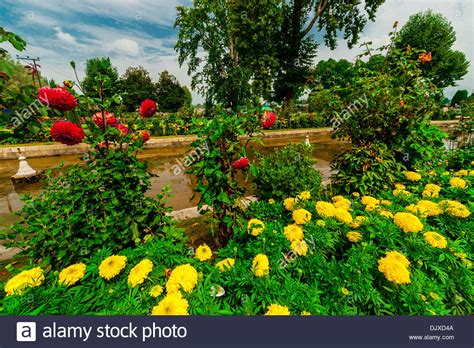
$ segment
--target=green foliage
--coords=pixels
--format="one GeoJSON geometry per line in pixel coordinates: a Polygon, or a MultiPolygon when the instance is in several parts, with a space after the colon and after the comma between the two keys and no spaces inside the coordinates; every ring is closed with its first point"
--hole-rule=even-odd
{"type": "Polygon", "coordinates": [[[451,100],[451,106],[454,106],[462,104],[460,103],[462,102],[468,98],[468,91],[466,90],[457,90],[451,100]]]}
{"type": "Polygon", "coordinates": [[[312,82],[323,87],[320,89],[329,89],[336,86],[343,88],[350,84],[355,76],[356,72],[352,63],[344,59],[337,60],[331,59],[319,61],[316,67],[311,71],[312,77],[312,82]]]}
{"type": "Polygon", "coordinates": [[[206,213],[212,208],[213,222],[217,224],[217,229],[214,233],[216,245],[224,245],[232,235],[236,220],[241,209],[239,205],[240,201],[244,196],[246,190],[237,180],[238,170],[232,168],[232,162],[246,156],[246,146],[257,130],[257,123],[255,118],[245,117],[241,115],[217,111],[211,119],[193,118],[193,131],[199,138],[191,144],[192,148],[191,156],[196,159],[194,164],[188,172],[196,176],[197,184],[194,190],[200,197],[198,207],[201,213],[206,213]],[[245,143],[241,143],[240,137],[247,136],[245,143]],[[201,209],[207,204],[209,208],[201,209]]]}
{"type": "Polygon", "coordinates": [[[128,111],[135,111],[142,101],[146,99],[156,99],[155,90],[155,85],[152,81],[147,70],[140,66],[138,67],[128,67],[124,74],[120,78],[119,82],[120,88],[120,92],[124,94],[123,99],[123,103],[126,107],[128,111]]]}
{"type": "MultiPolygon", "coordinates": [[[[26,47],[26,41],[24,40],[18,35],[12,32],[7,31],[7,30],[2,27],[0,27],[0,43],[7,42],[9,42],[16,50],[20,51],[24,51],[26,47]]],[[[0,48],[0,58],[4,58],[7,54],[7,52],[4,48],[0,48]]]]}
{"type": "Polygon", "coordinates": [[[92,58],[87,60],[85,72],[86,75],[81,84],[85,93],[92,98],[97,98],[101,97],[99,94],[99,88],[103,98],[110,98],[117,92],[118,86],[118,75],[117,68],[114,67],[109,57],[104,58],[92,58]]]}
{"type": "Polygon", "coordinates": [[[133,245],[146,234],[157,234],[162,232],[163,226],[170,224],[170,218],[165,216],[166,209],[163,195],[158,195],[156,199],[144,196],[151,186],[152,174],[148,173],[146,164],[139,162],[133,154],[125,151],[111,151],[102,156],[90,158],[84,166],[76,165],[66,169],[59,175],[54,175],[50,172],[45,183],[45,190],[37,197],[24,197],[25,204],[20,214],[21,220],[12,227],[12,231],[8,236],[12,244],[25,249],[29,257],[34,260],[43,260],[56,268],[87,256],[105,245],[114,252],[133,245]]]}
{"type": "MultiPolygon", "coordinates": [[[[463,52],[453,50],[453,46],[456,40],[456,35],[452,24],[442,15],[429,10],[411,16],[408,21],[402,28],[400,32],[399,39],[396,44],[398,48],[404,48],[408,46],[417,49],[423,50],[432,54],[432,61],[424,64],[420,67],[423,76],[430,78],[436,86],[442,88],[455,85],[457,81],[461,79],[467,74],[469,63],[463,52]]],[[[414,53],[413,58],[418,58],[414,53]]]]}
{"type": "Polygon", "coordinates": [[[257,196],[263,199],[270,199],[268,198],[280,199],[294,196],[303,191],[308,191],[312,193],[319,193],[321,186],[321,174],[314,168],[316,161],[310,158],[311,147],[304,144],[290,144],[282,148],[277,149],[270,154],[264,156],[257,154],[257,164],[251,166],[251,172],[253,177],[254,191],[257,196]]]}
{"type": "Polygon", "coordinates": [[[327,88],[323,88],[323,86],[319,85],[311,91],[311,93],[308,98],[308,103],[309,111],[317,113],[324,121],[325,125],[331,125],[331,120],[334,115],[334,110],[339,110],[343,109],[344,105],[339,95],[335,94],[333,90],[327,88]]]}
{"type": "Polygon", "coordinates": [[[331,163],[331,168],[336,171],[332,178],[332,185],[337,192],[341,192],[347,194],[354,192],[359,192],[363,194],[368,194],[376,192],[394,183],[396,178],[396,174],[405,169],[402,164],[396,161],[394,154],[384,143],[374,143],[355,146],[335,158],[331,163]]]}
{"type": "Polygon", "coordinates": [[[160,75],[159,81],[156,84],[156,96],[159,104],[158,107],[160,111],[165,112],[177,112],[181,108],[186,106],[190,106],[192,99],[189,90],[185,89],[185,87],[181,86],[175,77],[167,71],[163,71],[160,75]]]}

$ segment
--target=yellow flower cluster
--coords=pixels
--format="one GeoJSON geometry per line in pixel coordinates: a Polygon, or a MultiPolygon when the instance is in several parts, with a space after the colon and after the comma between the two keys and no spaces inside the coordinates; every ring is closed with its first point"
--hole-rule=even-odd
{"type": "Polygon", "coordinates": [[[343,223],[348,225],[352,223],[353,221],[353,219],[351,215],[347,210],[340,208],[336,208],[334,217],[339,221],[343,223]]]}
{"type": "Polygon", "coordinates": [[[293,198],[288,198],[284,200],[284,205],[285,209],[291,211],[293,208],[295,204],[295,201],[297,201],[293,198]]]}
{"type": "Polygon", "coordinates": [[[424,197],[435,198],[439,196],[439,193],[441,189],[441,187],[435,184],[426,184],[423,193],[422,191],[422,196],[424,197]]]}
{"type": "Polygon", "coordinates": [[[286,316],[291,315],[289,310],[288,307],[277,304],[273,304],[269,306],[266,313],[264,314],[267,316],[286,316]]]}
{"type": "Polygon", "coordinates": [[[430,216],[437,216],[443,213],[443,211],[441,208],[437,203],[426,200],[420,200],[416,205],[412,204],[406,207],[405,209],[413,213],[418,214],[423,217],[430,216]]]}
{"type": "Polygon", "coordinates": [[[169,294],[177,292],[181,289],[189,293],[194,289],[197,283],[198,279],[198,274],[195,268],[189,264],[183,264],[185,265],[180,265],[174,268],[166,284],[166,289],[169,294]]]}
{"type": "Polygon", "coordinates": [[[414,215],[410,213],[407,213],[399,212],[395,214],[394,219],[395,224],[405,232],[407,233],[412,232],[418,232],[422,230],[423,229],[423,225],[419,219],[414,215]]]}
{"type": "Polygon", "coordinates": [[[461,203],[457,201],[449,200],[444,200],[439,203],[439,204],[443,209],[451,215],[455,217],[464,218],[468,217],[471,213],[467,207],[461,203]]]}
{"type": "Polygon", "coordinates": [[[308,246],[305,240],[296,240],[291,243],[291,250],[297,255],[302,256],[306,256],[308,250],[308,246]]]}
{"type": "Polygon", "coordinates": [[[205,261],[211,259],[212,257],[212,251],[207,244],[202,244],[197,248],[195,253],[195,257],[201,261],[205,261]]]}
{"type": "Polygon", "coordinates": [[[216,263],[216,266],[223,272],[229,270],[234,267],[235,263],[235,259],[231,258],[227,258],[225,259],[220,261],[216,263]]]}
{"type": "Polygon", "coordinates": [[[452,177],[449,181],[449,182],[451,186],[456,188],[465,189],[467,186],[467,182],[464,180],[460,178],[456,177],[452,177]]]}
{"type": "Polygon", "coordinates": [[[127,260],[127,256],[121,256],[113,255],[103,260],[99,266],[99,275],[103,278],[109,280],[113,278],[119,274],[125,267],[127,260]]]}
{"type": "Polygon", "coordinates": [[[270,270],[268,257],[264,254],[259,254],[254,257],[252,264],[252,268],[254,273],[256,277],[262,277],[268,275],[270,270]]]}
{"type": "Polygon", "coordinates": [[[304,209],[298,209],[293,211],[292,217],[296,224],[300,225],[308,223],[310,221],[312,216],[310,212],[304,209]]]}
{"type": "Polygon", "coordinates": [[[359,242],[362,238],[362,234],[356,231],[351,231],[347,233],[347,237],[350,242],[355,243],[359,242]]]}
{"type": "Polygon", "coordinates": [[[26,288],[31,287],[35,287],[40,285],[44,279],[43,271],[40,267],[36,267],[29,270],[26,270],[11,278],[5,285],[4,290],[6,292],[7,296],[15,294],[21,294],[26,288]]]}
{"type": "Polygon", "coordinates": [[[352,203],[351,201],[339,195],[340,196],[335,196],[332,198],[334,207],[339,208],[346,210],[350,210],[349,209],[352,203]]]}
{"type": "Polygon", "coordinates": [[[395,188],[392,192],[394,196],[403,195],[407,195],[407,196],[411,195],[411,193],[405,189],[407,188],[402,184],[395,184],[395,188]]]}
{"type": "Polygon", "coordinates": [[[391,251],[387,252],[386,256],[382,258],[378,261],[378,270],[385,275],[388,280],[397,284],[410,284],[410,273],[408,269],[410,263],[406,257],[402,254],[396,251],[391,251]]]}
{"type": "Polygon", "coordinates": [[[152,310],[152,315],[163,315],[167,316],[176,315],[189,315],[188,311],[189,305],[188,301],[181,296],[183,295],[179,292],[168,293],[152,310]]]}
{"type": "Polygon", "coordinates": [[[323,220],[320,219],[316,221],[316,225],[320,227],[324,227],[326,226],[326,222],[323,220]]]}
{"type": "Polygon", "coordinates": [[[247,226],[247,231],[253,236],[257,236],[261,234],[264,230],[265,229],[265,225],[261,220],[257,219],[254,218],[254,219],[249,220],[247,226]]]}
{"type": "Polygon", "coordinates": [[[359,228],[359,227],[367,222],[367,218],[359,215],[360,216],[356,216],[356,217],[353,222],[352,222],[350,226],[353,228],[359,228]]]}
{"type": "Polygon", "coordinates": [[[156,285],[152,287],[149,292],[150,296],[156,298],[162,294],[164,289],[163,288],[161,285],[156,285]]]}
{"type": "Polygon", "coordinates": [[[129,274],[128,279],[128,283],[132,288],[140,284],[142,284],[152,270],[153,268],[153,264],[150,260],[146,259],[144,259],[139,263],[135,266],[132,269],[129,274]]]}
{"type": "Polygon", "coordinates": [[[386,209],[381,209],[379,212],[380,216],[386,217],[388,218],[392,218],[394,217],[393,213],[386,209]]]}
{"type": "Polygon", "coordinates": [[[361,199],[361,203],[366,206],[369,205],[379,205],[381,201],[373,197],[369,196],[363,196],[361,199]]]}
{"type": "Polygon", "coordinates": [[[428,244],[429,244],[433,247],[443,249],[447,247],[447,242],[445,238],[441,235],[438,233],[431,231],[423,234],[424,238],[428,244]]]}
{"type": "Polygon", "coordinates": [[[407,180],[414,181],[419,181],[421,179],[421,175],[415,172],[411,171],[408,171],[404,173],[404,174],[407,180]]]}
{"type": "Polygon", "coordinates": [[[304,238],[304,234],[302,228],[296,224],[292,224],[285,227],[284,228],[284,234],[287,239],[291,242],[295,241],[296,240],[301,240],[304,238]]]}
{"type": "Polygon", "coordinates": [[[453,175],[458,177],[462,177],[470,175],[469,171],[464,169],[463,169],[461,170],[460,170],[454,173],[453,175]]]}
{"type": "Polygon", "coordinates": [[[63,269],[59,274],[59,282],[60,284],[69,285],[73,285],[84,277],[86,268],[86,265],[83,263],[77,263],[63,269]]]}
{"type": "Polygon", "coordinates": [[[332,203],[322,201],[318,201],[316,204],[316,210],[319,215],[323,217],[329,217],[327,218],[334,217],[336,214],[336,209],[332,203]]]}
{"type": "Polygon", "coordinates": [[[311,197],[311,193],[308,191],[304,191],[300,193],[297,197],[298,200],[302,201],[306,201],[310,199],[311,197]]]}

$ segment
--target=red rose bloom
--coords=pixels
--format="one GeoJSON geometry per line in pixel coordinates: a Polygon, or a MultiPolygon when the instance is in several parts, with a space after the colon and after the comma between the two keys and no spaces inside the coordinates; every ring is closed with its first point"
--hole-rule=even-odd
{"type": "Polygon", "coordinates": [[[50,135],[54,140],[63,144],[70,145],[75,145],[81,143],[85,136],[83,129],[79,126],[69,121],[59,121],[53,125],[50,131],[50,135]]]}
{"type": "Polygon", "coordinates": [[[431,51],[427,53],[420,53],[419,55],[419,59],[422,64],[424,64],[431,61],[432,59],[431,51]]]}
{"type": "Polygon", "coordinates": [[[118,124],[111,125],[114,127],[120,130],[123,136],[127,135],[129,131],[129,130],[125,125],[121,124],[118,123],[118,124]]]}
{"type": "Polygon", "coordinates": [[[232,163],[231,166],[234,169],[241,170],[246,168],[249,166],[249,162],[248,158],[244,157],[241,157],[241,158],[232,163]]]}
{"type": "MultiPolygon", "coordinates": [[[[112,113],[105,112],[106,124],[106,125],[110,125],[113,126],[119,123],[118,122],[118,121],[114,114],[112,113]]],[[[98,112],[93,115],[93,121],[97,126],[101,128],[103,127],[103,123],[102,112],[98,112]]]]}
{"type": "Polygon", "coordinates": [[[150,134],[149,132],[145,130],[141,130],[140,132],[141,138],[143,143],[147,142],[150,138],[150,134]]]}
{"type": "Polygon", "coordinates": [[[272,127],[276,122],[276,116],[273,112],[269,111],[265,111],[261,119],[261,125],[264,129],[268,129],[272,127]]]}
{"type": "Polygon", "coordinates": [[[402,107],[404,106],[404,100],[400,100],[399,102],[399,106],[402,107]]]}
{"type": "Polygon", "coordinates": [[[75,97],[68,91],[64,87],[60,86],[55,88],[45,87],[40,88],[38,94],[38,98],[41,103],[54,109],[61,111],[68,111],[73,109],[77,107],[77,101],[75,97]]]}
{"type": "Polygon", "coordinates": [[[139,109],[139,111],[140,115],[144,118],[148,118],[154,115],[156,111],[156,104],[153,100],[149,99],[144,99],[146,100],[143,100],[139,109]]]}

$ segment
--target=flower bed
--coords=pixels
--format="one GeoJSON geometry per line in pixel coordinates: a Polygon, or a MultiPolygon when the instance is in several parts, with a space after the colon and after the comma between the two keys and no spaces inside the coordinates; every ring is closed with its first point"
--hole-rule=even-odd
{"type": "Polygon", "coordinates": [[[472,216],[474,189],[474,171],[472,162],[470,167],[455,172],[405,173],[394,187],[388,187],[374,196],[362,196],[356,192],[348,196],[335,196],[325,199],[312,199],[307,192],[284,201],[254,202],[240,219],[235,235],[224,248],[212,251],[205,244],[192,253],[178,230],[170,229],[166,235],[145,237],[137,248],[124,250],[114,258],[109,250],[103,249],[72,267],[57,271],[48,271],[47,264],[40,270],[36,264],[8,281],[4,286],[2,313],[21,315],[48,314],[145,314],[168,315],[174,314],[251,315],[307,315],[367,315],[372,314],[445,315],[468,314],[473,312],[472,269],[474,220],[472,216]]]}

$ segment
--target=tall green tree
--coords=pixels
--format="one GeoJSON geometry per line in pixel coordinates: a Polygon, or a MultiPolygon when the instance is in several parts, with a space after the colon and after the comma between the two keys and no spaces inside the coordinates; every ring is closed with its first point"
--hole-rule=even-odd
{"type": "Polygon", "coordinates": [[[128,111],[132,111],[136,109],[144,99],[156,99],[156,87],[151,78],[148,71],[141,66],[136,67],[128,67],[123,75],[121,76],[119,81],[120,91],[126,93],[123,98],[123,103],[127,108],[128,111]]]}
{"type": "Polygon", "coordinates": [[[456,34],[454,29],[450,22],[442,15],[429,10],[411,16],[407,22],[400,31],[396,45],[400,48],[409,46],[431,52],[432,60],[422,65],[421,67],[423,75],[430,78],[436,86],[442,88],[456,85],[456,81],[460,80],[463,76],[467,74],[469,63],[466,58],[464,53],[453,49],[453,45],[456,40],[456,34]]]}
{"type": "Polygon", "coordinates": [[[190,102],[190,95],[189,91],[180,85],[175,76],[174,76],[167,71],[163,71],[160,75],[159,81],[156,84],[156,95],[158,103],[158,107],[160,111],[165,112],[175,112],[184,106],[189,106],[190,102]]]}
{"type": "Polygon", "coordinates": [[[99,80],[103,84],[102,89],[104,98],[109,98],[117,92],[118,88],[118,76],[117,68],[113,66],[109,57],[93,58],[87,60],[86,65],[86,75],[82,82],[82,86],[89,97],[99,98],[98,83],[99,80]]]}
{"type": "Polygon", "coordinates": [[[457,90],[453,97],[451,101],[451,106],[460,105],[462,101],[468,99],[468,91],[464,89],[465,90],[457,90]]]}

